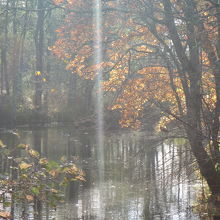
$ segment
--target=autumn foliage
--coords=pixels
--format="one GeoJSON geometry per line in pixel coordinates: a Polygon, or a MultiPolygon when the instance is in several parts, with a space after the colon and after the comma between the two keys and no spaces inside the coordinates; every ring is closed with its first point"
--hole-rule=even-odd
{"type": "MultiPolygon", "coordinates": [[[[166,50],[171,49],[171,41],[167,29],[167,25],[162,22],[164,18],[162,1],[154,5],[155,15],[148,16],[155,16],[158,21],[148,27],[147,25],[148,19],[144,14],[147,9],[148,5],[143,3],[138,3],[122,1],[118,4],[114,1],[103,1],[103,19],[102,23],[103,41],[103,50],[104,58],[103,62],[97,65],[93,65],[94,55],[94,48],[98,45],[94,45],[94,36],[95,32],[93,20],[93,8],[92,1],[66,1],[56,1],[57,4],[61,4],[68,10],[64,26],[57,29],[58,37],[59,38],[51,49],[55,54],[66,62],[66,68],[79,75],[89,79],[94,79],[98,69],[102,68],[105,80],[102,85],[105,90],[116,94],[113,106],[110,108],[119,110],[122,114],[122,118],[120,124],[125,127],[130,127],[137,128],[141,125],[140,120],[146,102],[152,101],[161,103],[166,102],[170,103],[169,111],[178,116],[186,112],[186,102],[183,89],[179,75],[179,71],[170,58],[170,54],[166,50]],[[181,105],[181,113],[179,108],[181,105]]],[[[214,109],[216,100],[215,86],[206,51],[201,51],[201,58],[203,73],[201,85],[201,90],[204,91],[203,101],[209,111],[214,109]]],[[[187,48],[190,36],[186,29],[187,24],[183,21],[184,15],[184,3],[176,2],[175,9],[179,11],[178,29],[180,29],[182,46],[187,48]]],[[[205,25],[209,36],[213,39],[215,31],[209,32],[210,24],[214,19],[209,10],[205,10],[208,6],[201,3],[197,5],[201,16],[204,16],[206,22],[205,25]]],[[[168,122],[167,117],[161,119],[161,123],[168,122]]],[[[186,79],[189,87],[190,81],[186,79]]],[[[196,34],[199,35],[198,29],[196,34]]]]}
{"type": "Polygon", "coordinates": [[[193,152],[198,162],[202,174],[206,179],[213,193],[220,192],[220,186],[216,186],[214,178],[220,178],[214,166],[220,161],[218,142],[220,103],[220,64],[219,60],[220,54],[220,18],[219,14],[220,6],[217,2],[209,0],[148,0],[132,1],[128,0],[114,1],[106,1],[55,1],[57,4],[65,8],[67,12],[64,25],[58,29],[58,40],[51,50],[67,64],[66,68],[72,72],[88,79],[95,79],[97,74],[102,70],[103,78],[103,89],[114,94],[113,104],[110,108],[121,112],[122,117],[120,123],[124,127],[140,128],[141,120],[147,102],[158,107],[166,114],[160,119],[159,128],[174,119],[182,122],[189,140],[193,152]],[[96,48],[101,45],[96,45],[94,37],[97,31],[94,24],[95,9],[97,2],[102,5],[102,48],[103,60],[94,66],[94,57],[96,48]],[[204,139],[208,139],[210,155],[204,148],[204,139]]]}

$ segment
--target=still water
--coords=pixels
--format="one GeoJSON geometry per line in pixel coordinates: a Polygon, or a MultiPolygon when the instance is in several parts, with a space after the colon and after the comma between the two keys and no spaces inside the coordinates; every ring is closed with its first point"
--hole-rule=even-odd
{"type": "MultiPolygon", "coordinates": [[[[101,161],[104,177],[100,178],[100,164],[99,151],[94,132],[84,131],[77,131],[76,129],[63,127],[64,128],[57,128],[19,129],[19,142],[28,144],[39,152],[50,159],[58,161],[62,156],[66,156],[68,160],[73,162],[83,169],[86,175],[86,182],[82,183],[72,183],[65,189],[65,202],[59,205],[56,210],[51,210],[45,207],[41,219],[71,220],[160,220],[194,220],[201,219],[191,210],[195,200],[195,193],[200,186],[194,174],[194,160],[189,151],[186,143],[182,140],[174,140],[163,143],[148,135],[142,132],[107,132],[104,138],[104,157],[101,161]]],[[[7,135],[1,133],[0,137],[7,144],[12,144],[12,139],[7,135]]],[[[15,211],[16,219],[21,219],[18,207],[15,211]]],[[[33,219],[31,207],[28,219],[33,219]]]]}

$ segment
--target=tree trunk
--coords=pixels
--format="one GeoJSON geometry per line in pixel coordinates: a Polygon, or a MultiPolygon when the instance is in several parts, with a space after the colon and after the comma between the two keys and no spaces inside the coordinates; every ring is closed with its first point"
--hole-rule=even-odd
{"type": "Polygon", "coordinates": [[[200,137],[196,135],[195,136],[195,131],[191,130],[193,129],[188,129],[187,133],[188,133],[189,142],[190,142],[191,149],[197,161],[200,171],[202,175],[205,179],[213,195],[214,194],[220,194],[220,176],[218,172],[216,170],[214,165],[212,161],[207,153],[204,148],[200,137]]]}
{"type": "Polygon", "coordinates": [[[17,30],[17,8],[16,10],[17,5],[17,1],[15,0],[12,1],[13,13],[13,39],[12,56],[12,60],[10,66],[10,72],[12,76],[12,91],[14,102],[14,104],[16,107],[17,108],[19,104],[20,104],[22,99],[21,96],[22,96],[21,92],[22,84],[22,80],[20,76],[20,55],[21,43],[18,37],[17,30]]]}
{"type": "MultiPolygon", "coordinates": [[[[186,23],[186,27],[188,36],[188,53],[184,50],[175,21],[175,17],[172,8],[172,4],[170,0],[163,0],[165,15],[166,25],[168,29],[170,37],[174,46],[176,54],[182,67],[183,72],[186,74],[187,78],[186,83],[189,87],[188,91],[184,90],[186,102],[187,116],[187,124],[185,124],[185,128],[189,141],[192,151],[198,163],[199,168],[202,174],[206,180],[213,195],[214,194],[220,194],[220,176],[216,169],[212,159],[206,151],[203,143],[202,122],[201,113],[202,107],[201,84],[202,71],[201,64],[200,49],[198,46],[198,41],[194,24],[195,16],[194,16],[197,12],[194,0],[186,0],[186,4],[184,8],[184,16],[187,17],[186,23]]],[[[201,32],[203,28],[200,21],[196,23],[198,24],[201,32]]],[[[183,79],[182,84],[184,89],[183,79]]]]}
{"type": "Polygon", "coordinates": [[[7,57],[8,41],[8,16],[9,18],[8,12],[9,0],[7,0],[5,10],[4,31],[3,29],[4,35],[4,41],[1,50],[1,93],[3,93],[3,92],[7,95],[9,95],[10,91],[9,87],[8,70],[8,61],[7,57]]]}
{"type": "Polygon", "coordinates": [[[37,112],[41,112],[42,108],[42,97],[43,89],[42,84],[43,66],[44,48],[43,50],[44,42],[44,23],[45,17],[44,19],[45,14],[44,5],[45,0],[38,0],[37,3],[37,23],[35,36],[36,56],[36,63],[35,82],[35,106],[35,110],[36,108],[37,112]]]}

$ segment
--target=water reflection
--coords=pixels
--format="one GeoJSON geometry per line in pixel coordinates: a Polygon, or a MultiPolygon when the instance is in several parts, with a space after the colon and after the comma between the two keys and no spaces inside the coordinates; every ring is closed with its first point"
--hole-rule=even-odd
{"type": "MultiPolygon", "coordinates": [[[[41,207],[41,211],[42,215],[38,219],[77,220],[81,219],[85,220],[100,219],[100,215],[102,220],[121,220],[125,219],[132,220],[150,220],[155,219],[170,220],[191,219],[193,220],[200,219],[192,213],[191,207],[194,197],[194,186],[196,183],[192,165],[193,159],[184,141],[161,143],[142,133],[110,133],[105,136],[104,151],[104,176],[101,184],[99,181],[99,172],[98,149],[96,141],[95,134],[86,132],[81,132],[68,128],[24,130],[19,131],[22,142],[30,144],[43,155],[55,160],[59,160],[63,154],[68,160],[72,161],[82,168],[85,172],[87,181],[83,183],[72,182],[67,188],[65,193],[66,201],[55,210],[49,210],[48,207],[41,207]]],[[[9,143],[12,139],[5,137],[0,137],[9,143]]],[[[31,213],[27,219],[34,219],[31,213]]],[[[17,216],[21,214],[17,211],[17,216]]],[[[22,219],[18,217],[14,219],[22,219]]]]}

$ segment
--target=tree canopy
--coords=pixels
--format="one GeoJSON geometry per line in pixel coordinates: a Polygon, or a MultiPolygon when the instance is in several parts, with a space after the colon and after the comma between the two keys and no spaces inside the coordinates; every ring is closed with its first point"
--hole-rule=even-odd
{"type": "Polygon", "coordinates": [[[94,79],[101,68],[104,79],[103,89],[114,94],[113,104],[111,109],[120,111],[122,116],[120,123],[123,127],[139,128],[147,102],[161,108],[165,115],[160,121],[160,127],[173,120],[179,120],[185,129],[193,153],[197,160],[201,172],[213,193],[220,193],[220,176],[215,167],[220,161],[218,132],[219,134],[220,92],[220,64],[219,60],[220,54],[220,4],[213,0],[143,0],[133,1],[129,0],[115,1],[106,1],[102,0],[102,44],[103,61],[97,65],[93,63],[95,47],[93,37],[96,32],[93,21],[93,15],[94,1],[55,1],[58,5],[66,10],[65,24],[57,30],[59,38],[51,49],[54,53],[66,63],[66,68],[72,72],[88,79],[94,79]]]}

